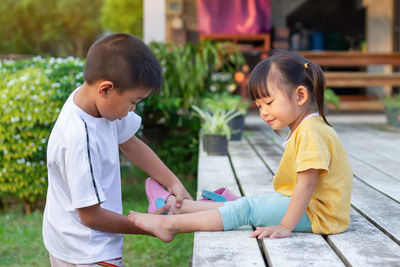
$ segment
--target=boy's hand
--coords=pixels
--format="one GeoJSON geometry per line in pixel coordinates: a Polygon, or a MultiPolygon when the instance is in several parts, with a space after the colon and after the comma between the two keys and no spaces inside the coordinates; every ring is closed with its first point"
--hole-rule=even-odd
{"type": "Polygon", "coordinates": [[[184,187],[181,182],[177,182],[169,188],[168,189],[176,198],[176,207],[179,208],[181,207],[184,199],[186,199],[193,200],[193,199],[184,187]]]}
{"type": "Polygon", "coordinates": [[[256,237],[259,239],[261,239],[265,237],[276,238],[281,238],[288,237],[291,235],[291,231],[280,225],[276,226],[264,227],[256,227],[256,229],[250,236],[251,238],[256,237]]]}
{"type": "Polygon", "coordinates": [[[159,215],[163,214],[164,212],[168,212],[170,207],[171,206],[167,204],[165,205],[159,209],[153,212],[152,214],[159,215]]]}
{"type": "MultiPolygon", "coordinates": [[[[168,211],[170,207],[171,206],[167,204],[165,205],[159,209],[158,209],[151,214],[157,215],[160,215],[165,212],[169,212],[168,211]]],[[[134,212],[135,211],[131,210],[130,209],[128,217],[132,217],[132,216],[134,212]]]]}

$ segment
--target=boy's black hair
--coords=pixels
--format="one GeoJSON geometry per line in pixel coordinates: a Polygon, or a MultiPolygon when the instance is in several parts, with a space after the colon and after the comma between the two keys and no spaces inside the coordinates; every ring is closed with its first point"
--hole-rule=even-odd
{"type": "Polygon", "coordinates": [[[118,33],[107,35],[92,44],[88,51],[84,72],[85,81],[90,84],[100,80],[107,80],[113,82],[114,86],[117,90],[123,91],[127,89],[138,88],[145,88],[153,91],[157,91],[161,89],[162,81],[161,68],[158,61],[147,45],[137,37],[130,34],[118,33]]]}
{"type": "Polygon", "coordinates": [[[276,49],[271,51],[266,59],[257,64],[250,76],[249,83],[249,88],[250,94],[253,99],[257,99],[269,96],[268,87],[268,80],[270,79],[286,90],[287,95],[291,94],[298,86],[304,86],[308,91],[311,97],[312,103],[316,104],[320,115],[327,124],[330,125],[326,119],[324,112],[324,95],[326,82],[323,72],[319,65],[309,61],[302,56],[294,52],[276,49]]]}

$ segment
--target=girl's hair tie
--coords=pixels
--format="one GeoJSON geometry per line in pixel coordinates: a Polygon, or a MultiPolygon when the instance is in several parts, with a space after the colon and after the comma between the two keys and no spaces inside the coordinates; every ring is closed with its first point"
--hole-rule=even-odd
{"type": "Polygon", "coordinates": [[[308,63],[307,62],[305,63],[304,64],[305,69],[309,68],[308,67],[308,63]]]}

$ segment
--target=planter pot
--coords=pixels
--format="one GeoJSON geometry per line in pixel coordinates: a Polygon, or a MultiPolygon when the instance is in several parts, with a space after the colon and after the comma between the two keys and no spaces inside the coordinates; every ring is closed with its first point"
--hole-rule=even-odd
{"type": "Polygon", "coordinates": [[[399,107],[393,108],[387,108],[385,105],[385,112],[387,119],[388,124],[395,127],[400,128],[400,109],[399,107]]]}
{"type": "Polygon", "coordinates": [[[240,115],[234,118],[228,123],[232,131],[231,138],[230,140],[241,140],[245,124],[245,115],[240,115]]]}
{"type": "Polygon", "coordinates": [[[205,151],[206,151],[208,155],[227,155],[228,141],[226,137],[227,136],[209,134],[205,134],[204,136],[203,134],[203,147],[205,151]]]}

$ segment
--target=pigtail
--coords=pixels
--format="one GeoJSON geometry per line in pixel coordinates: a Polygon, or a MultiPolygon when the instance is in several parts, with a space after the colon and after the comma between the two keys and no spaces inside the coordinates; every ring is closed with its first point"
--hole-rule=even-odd
{"type": "Polygon", "coordinates": [[[326,83],[324,75],[322,70],[320,66],[319,65],[312,62],[307,62],[309,63],[305,63],[306,69],[307,74],[311,76],[310,79],[312,82],[312,92],[315,98],[319,113],[327,125],[331,126],[328,122],[325,116],[324,94],[325,93],[326,83]]]}

